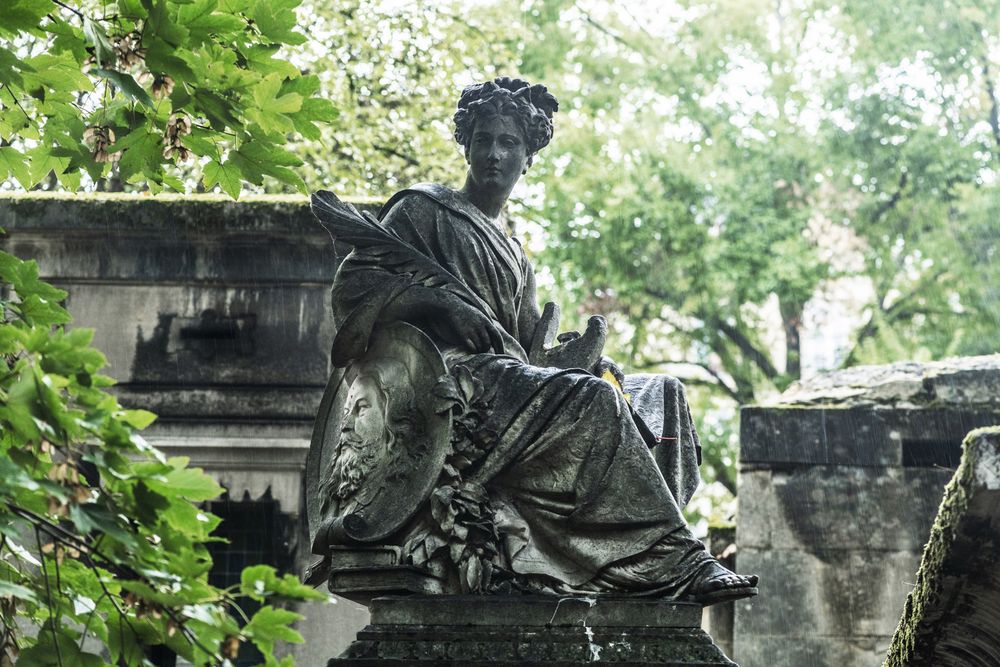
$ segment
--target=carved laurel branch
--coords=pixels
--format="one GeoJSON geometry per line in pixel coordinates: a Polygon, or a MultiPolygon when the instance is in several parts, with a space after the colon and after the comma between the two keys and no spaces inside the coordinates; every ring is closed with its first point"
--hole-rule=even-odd
{"type": "Polygon", "coordinates": [[[497,435],[482,426],[490,408],[484,398],[483,386],[465,366],[459,365],[440,379],[433,392],[451,409],[453,427],[449,453],[442,470],[438,485],[430,496],[430,508],[433,521],[429,530],[417,535],[406,548],[415,565],[422,566],[434,558],[445,558],[457,570],[461,593],[484,593],[492,590],[499,563],[499,537],[488,493],[481,485],[462,478],[480,463],[496,442],[497,435]]]}

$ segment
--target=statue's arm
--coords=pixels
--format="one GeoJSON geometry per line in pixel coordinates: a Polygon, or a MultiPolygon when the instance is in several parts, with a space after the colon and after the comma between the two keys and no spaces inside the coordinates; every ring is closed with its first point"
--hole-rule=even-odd
{"type": "Polygon", "coordinates": [[[523,288],[518,317],[518,330],[521,346],[526,350],[531,349],[533,339],[542,316],[538,305],[536,289],[536,284],[533,267],[528,259],[522,256],[523,268],[523,288]]]}
{"type": "MultiPolygon", "coordinates": [[[[428,287],[405,272],[397,272],[386,266],[378,252],[356,250],[346,257],[335,278],[333,292],[334,314],[339,326],[348,323],[356,326],[362,339],[376,322],[387,323],[403,321],[417,326],[434,337],[437,342],[464,348],[474,353],[503,348],[502,334],[489,316],[459,293],[444,286],[428,287]]],[[[433,208],[427,206],[424,197],[414,195],[402,199],[394,205],[382,223],[417,252],[433,261],[433,208]]]]}

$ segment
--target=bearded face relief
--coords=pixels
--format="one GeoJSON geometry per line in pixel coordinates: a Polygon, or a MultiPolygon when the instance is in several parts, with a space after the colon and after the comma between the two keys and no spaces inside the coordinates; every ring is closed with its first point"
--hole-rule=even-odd
{"type": "Polygon", "coordinates": [[[338,449],[331,474],[331,491],[340,501],[350,497],[381,460],[386,457],[391,436],[386,419],[387,398],[380,387],[376,378],[370,375],[359,375],[351,386],[346,400],[338,449]]]}
{"type": "Polygon", "coordinates": [[[360,365],[348,391],[344,404],[336,453],[330,467],[326,486],[328,497],[342,509],[377,472],[383,476],[389,472],[398,456],[406,453],[407,442],[415,431],[416,414],[413,406],[414,394],[409,373],[405,365],[396,360],[381,358],[360,365]]]}

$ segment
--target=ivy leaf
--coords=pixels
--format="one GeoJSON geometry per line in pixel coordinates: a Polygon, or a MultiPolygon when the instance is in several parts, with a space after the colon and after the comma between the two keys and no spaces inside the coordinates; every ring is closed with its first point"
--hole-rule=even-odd
{"type": "Polygon", "coordinates": [[[20,302],[17,307],[25,321],[34,326],[48,327],[54,325],[70,323],[72,319],[68,312],[57,303],[47,300],[36,294],[32,294],[20,302]]]}
{"type": "Polygon", "coordinates": [[[105,535],[118,541],[129,548],[135,548],[137,544],[136,537],[122,526],[116,518],[108,509],[95,505],[83,505],[75,504],[70,507],[70,519],[79,531],[85,535],[93,531],[105,535]]]}
{"type": "Polygon", "coordinates": [[[25,60],[32,68],[32,72],[25,72],[23,76],[25,87],[31,89],[44,89],[65,94],[70,94],[80,91],[93,91],[93,85],[91,81],[80,69],[79,64],[70,53],[55,54],[51,53],[42,53],[25,60]]]}
{"type": "Polygon", "coordinates": [[[0,80],[20,87],[24,83],[20,72],[27,71],[34,71],[34,68],[20,60],[15,54],[6,48],[0,47],[0,80]]]}
{"type": "MultiPolygon", "coordinates": [[[[186,61],[179,54],[185,53],[174,48],[161,39],[150,37],[148,40],[144,39],[144,46],[146,46],[146,65],[152,71],[168,74],[177,81],[183,81],[192,82],[196,80],[196,76],[186,61]]],[[[183,90],[183,86],[175,87],[175,93],[183,90]]]]}
{"type": "Polygon", "coordinates": [[[257,0],[248,7],[247,13],[254,21],[261,34],[275,42],[296,45],[304,43],[306,39],[304,35],[294,31],[296,24],[295,10],[302,0],[257,0]]]}
{"type": "Polygon", "coordinates": [[[242,30],[245,26],[244,22],[235,15],[217,12],[218,0],[195,0],[189,4],[179,7],[178,22],[186,27],[190,32],[192,42],[197,43],[208,41],[214,34],[235,32],[242,30]]]}
{"type": "Polygon", "coordinates": [[[274,567],[267,565],[249,566],[243,570],[240,583],[240,594],[262,601],[269,596],[282,596],[296,599],[315,600],[328,599],[328,595],[305,584],[292,574],[286,574],[279,578],[274,567]]]}
{"type": "Polygon", "coordinates": [[[51,154],[51,147],[43,146],[38,146],[27,153],[29,160],[28,164],[29,170],[29,179],[32,187],[42,181],[53,171],[58,178],[69,164],[69,159],[57,157],[51,154]]]}
{"type": "Polygon", "coordinates": [[[171,18],[166,0],[142,0],[142,4],[148,10],[147,29],[149,34],[160,38],[173,47],[184,47],[190,33],[183,27],[179,25],[171,18]]]}
{"type": "Polygon", "coordinates": [[[256,85],[253,91],[254,99],[261,109],[269,113],[285,113],[298,111],[302,104],[302,96],[294,92],[283,95],[279,97],[278,94],[282,86],[283,81],[281,76],[275,73],[267,76],[256,85]]]}
{"type": "Polygon", "coordinates": [[[130,74],[125,73],[114,70],[99,68],[94,68],[89,72],[92,74],[108,80],[115,84],[126,96],[151,108],[155,106],[154,102],[145,89],[140,86],[130,74]]]}
{"type": "Polygon", "coordinates": [[[232,199],[238,199],[242,188],[242,181],[239,170],[229,161],[222,163],[213,160],[204,166],[204,175],[203,182],[207,190],[218,184],[232,199]]]}
{"type": "Polygon", "coordinates": [[[138,409],[133,410],[126,410],[121,415],[121,419],[137,430],[143,430],[153,423],[156,419],[157,415],[149,411],[138,409]]]}
{"type": "Polygon", "coordinates": [[[194,502],[212,500],[220,496],[224,490],[215,480],[197,468],[186,468],[187,459],[180,457],[169,460],[174,469],[165,475],[163,481],[153,480],[148,481],[150,488],[168,497],[182,497],[194,502]]]}

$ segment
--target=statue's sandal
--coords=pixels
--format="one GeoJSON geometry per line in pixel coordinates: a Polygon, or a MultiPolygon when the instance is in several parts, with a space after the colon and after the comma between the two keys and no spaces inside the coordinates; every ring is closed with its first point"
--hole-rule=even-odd
{"type": "Polygon", "coordinates": [[[706,606],[752,597],[758,594],[757,584],[759,580],[758,575],[738,575],[727,571],[723,573],[718,573],[699,582],[679,600],[693,602],[706,606]],[[748,583],[740,585],[728,585],[720,581],[730,577],[736,577],[748,583]]]}

